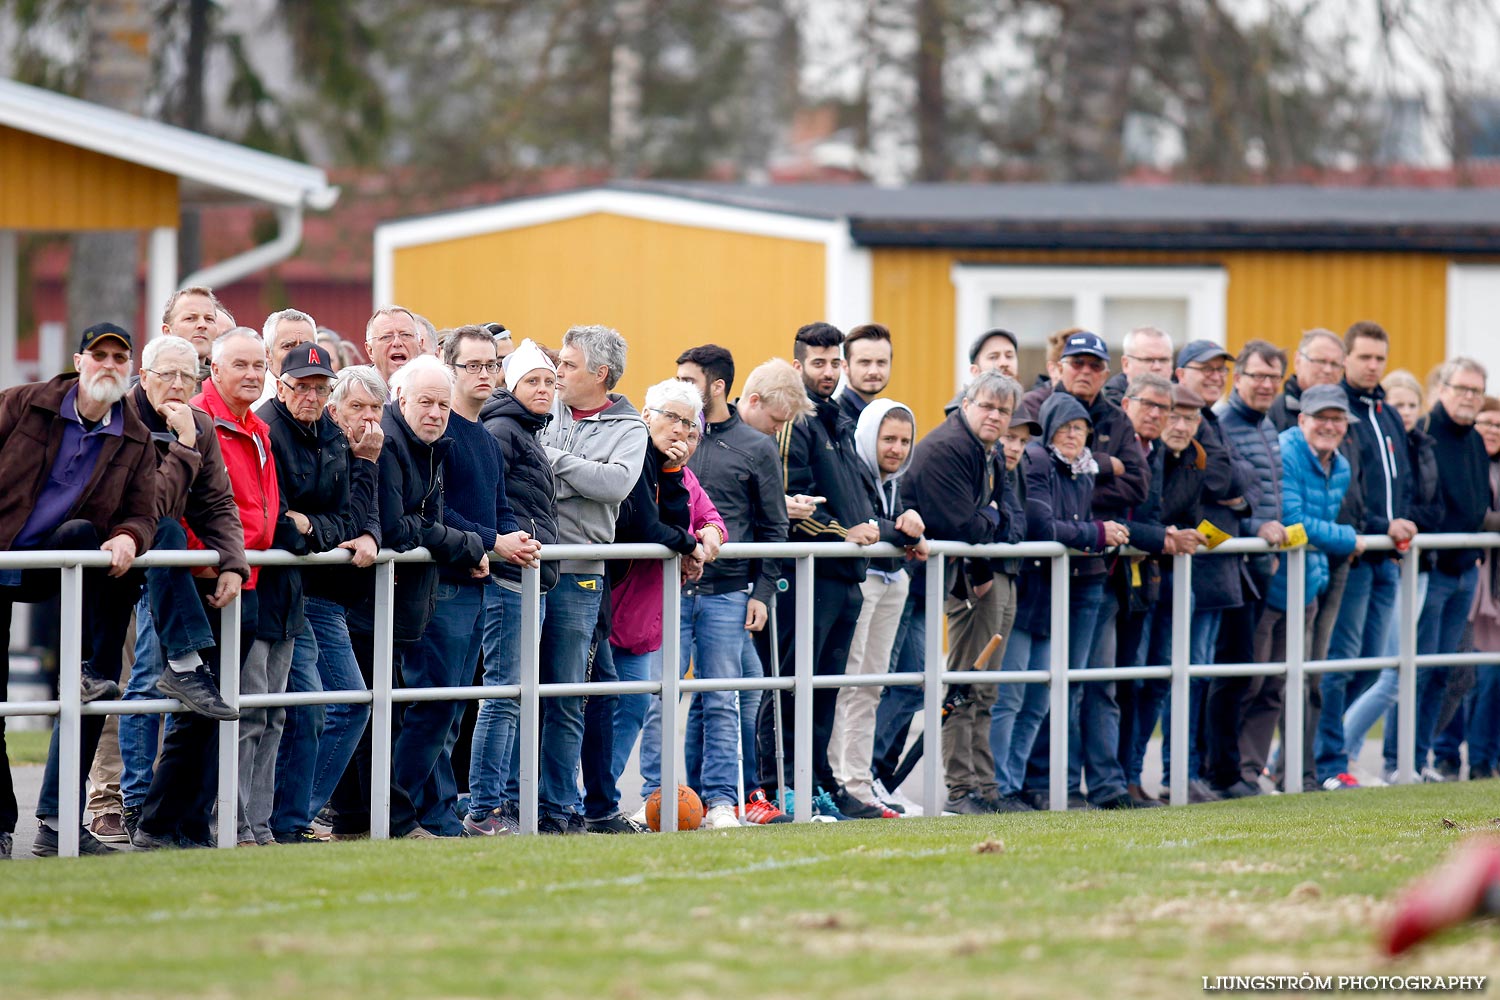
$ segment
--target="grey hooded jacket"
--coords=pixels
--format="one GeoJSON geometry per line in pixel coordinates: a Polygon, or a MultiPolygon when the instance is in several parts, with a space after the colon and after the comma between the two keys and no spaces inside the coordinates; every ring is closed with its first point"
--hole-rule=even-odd
{"type": "MultiPolygon", "coordinates": [[[[622,394],[610,393],[611,406],[592,416],[575,421],[570,408],[559,399],[554,402],[552,423],[539,432],[538,439],[550,460],[556,482],[558,535],[560,544],[606,544],[613,541],[620,504],[631,491],[639,477],[649,435],[640,414],[622,394]]],[[[604,574],[603,560],[563,560],[558,568],[561,573],[604,574]]]]}

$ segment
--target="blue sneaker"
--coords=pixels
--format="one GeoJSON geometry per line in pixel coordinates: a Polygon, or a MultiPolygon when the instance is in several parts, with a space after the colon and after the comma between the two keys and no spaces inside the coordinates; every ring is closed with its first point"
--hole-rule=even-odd
{"type": "Polygon", "coordinates": [[[813,822],[829,823],[849,820],[850,818],[838,809],[831,795],[820,787],[818,787],[812,801],[813,807],[813,822]]]}

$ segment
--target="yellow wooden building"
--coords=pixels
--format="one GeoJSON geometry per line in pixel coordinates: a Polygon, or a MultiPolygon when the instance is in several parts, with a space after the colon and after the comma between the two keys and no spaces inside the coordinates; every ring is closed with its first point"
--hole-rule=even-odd
{"type": "Polygon", "coordinates": [[[1354,320],[1377,319],[1393,336],[1392,364],[1423,373],[1451,353],[1477,355],[1500,374],[1500,339],[1491,330],[1500,306],[1500,191],[1330,188],[1284,187],[922,184],[893,190],[865,185],[754,186],[708,183],[631,182],[382,224],[375,237],[375,300],[408,305],[442,326],[493,320],[553,346],[573,323],[603,323],[618,328],[632,345],[623,389],[638,400],[645,385],[673,374],[675,356],[686,347],[713,341],[733,351],[741,372],[770,356],[790,357],[793,334],[800,324],[823,318],[845,329],[872,319],[891,327],[896,350],[890,395],[913,406],[923,427],[930,427],[966,373],[968,344],[985,328],[1002,325],[1021,336],[1023,377],[1040,371],[1041,346],[1050,331],[1074,324],[1098,331],[1115,347],[1131,327],[1149,324],[1166,329],[1178,343],[1204,337],[1235,347],[1258,336],[1291,348],[1305,329],[1321,325],[1341,332],[1354,320]]]}
{"type": "MultiPolygon", "coordinates": [[[[22,233],[133,230],[147,234],[146,316],[156,316],[173,291],[189,285],[223,286],[290,256],[301,243],[303,211],[329,209],[340,195],[323,170],[162,123],[151,121],[43,89],[0,78],[0,387],[16,382],[18,235],[22,233]],[[226,202],[264,202],[276,211],[279,232],[269,242],[185,276],[179,275],[177,238],[181,207],[226,202]]],[[[148,321],[146,337],[159,329],[148,321]]]]}

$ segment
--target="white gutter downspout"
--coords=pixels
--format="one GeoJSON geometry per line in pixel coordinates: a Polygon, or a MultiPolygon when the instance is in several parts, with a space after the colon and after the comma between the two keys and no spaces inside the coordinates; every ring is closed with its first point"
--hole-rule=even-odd
{"type": "Polygon", "coordinates": [[[281,262],[291,256],[299,247],[302,237],[303,209],[301,205],[275,207],[279,228],[278,235],[271,241],[197,271],[181,280],[178,287],[205,286],[212,288],[227,286],[251,274],[281,262]]]}

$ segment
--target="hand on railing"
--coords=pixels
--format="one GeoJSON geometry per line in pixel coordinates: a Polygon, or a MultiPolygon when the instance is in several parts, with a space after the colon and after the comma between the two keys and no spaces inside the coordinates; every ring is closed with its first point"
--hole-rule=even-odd
{"type": "Polygon", "coordinates": [[[230,604],[240,593],[244,582],[238,572],[226,572],[218,575],[214,593],[208,597],[207,601],[211,607],[221,610],[230,604]]]}
{"type": "Polygon", "coordinates": [[[351,562],[357,567],[366,568],[373,565],[380,549],[372,535],[365,533],[354,539],[340,543],[337,548],[350,550],[353,554],[351,562]]]}
{"type": "Polygon", "coordinates": [[[120,534],[111,537],[100,545],[100,550],[109,553],[110,557],[109,575],[113,577],[123,576],[129,569],[137,554],[137,548],[133,537],[126,534],[120,534]]]}

